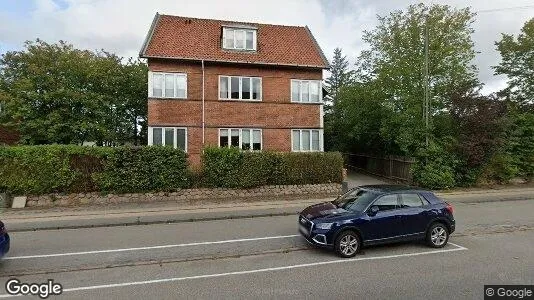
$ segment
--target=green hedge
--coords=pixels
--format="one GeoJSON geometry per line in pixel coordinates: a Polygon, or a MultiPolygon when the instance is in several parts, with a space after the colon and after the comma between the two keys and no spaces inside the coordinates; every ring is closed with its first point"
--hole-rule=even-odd
{"type": "Polygon", "coordinates": [[[7,191],[15,195],[30,194],[95,192],[135,193],[141,192],[172,191],[189,187],[217,187],[248,188],[266,185],[284,185],[341,182],[343,162],[340,153],[295,153],[245,152],[235,149],[207,148],[203,156],[203,164],[200,172],[193,172],[188,168],[187,157],[183,151],[167,147],[87,147],[68,145],[47,145],[45,146],[30,146],[0,147],[0,192],[7,191]]]}
{"type": "Polygon", "coordinates": [[[87,147],[68,145],[48,145],[44,146],[30,146],[0,147],[0,191],[8,191],[13,194],[42,194],[56,192],[89,192],[93,191],[112,192],[133,192],[166,191],[178,189],[187,186],[187,166],[186,155],[183,151],[165,147],[143,147],[137,148],[119,147],[115,148],[97,147],[87,147]]]}
{"type": "Polygon", "coordinates": [[[243,152],[236,148],[206,148],[202,157],[203,165],[203,178],[205,186],[236,188],[248,188],[266,185],[334,183],[342,181],[342,174],[343,162],[341,154],[337,153],[277,153],[265,151],[259,152],[243,152]]]}

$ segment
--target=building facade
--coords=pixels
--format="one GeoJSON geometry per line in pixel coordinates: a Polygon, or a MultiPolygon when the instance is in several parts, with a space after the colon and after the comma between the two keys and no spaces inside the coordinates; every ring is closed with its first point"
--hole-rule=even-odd
{"type": "Polygon", "coordinates": [[[323,70],[328,68],[328,63],[316,41],[307,27],[245,23],[171,16],[157,14],[139,56],[147,59],[149,69],[148,84],[148,145],[167,145],[184,149],[188,154],[192,163],[199,163],[203,147],[210,146],[228,147],[234,146],[246,151],[263,150],[288,152],[293,151],[323,151],[323,91],[322,84],[323,70]]]}

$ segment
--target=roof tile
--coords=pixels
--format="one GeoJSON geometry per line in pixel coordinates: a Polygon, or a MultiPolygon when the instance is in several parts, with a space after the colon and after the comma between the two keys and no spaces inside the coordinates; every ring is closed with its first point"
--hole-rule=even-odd
{"type": "Polygon", "coordinates": [[[140,53],[140,57],[158,57],[199,60],[261,64],[270,64],[328,68],[328,63],[320,47],[307,27],[275,25],[252,23],[246,23],[207,19],[201,19],[157,14],[154,24],[140,53]],[[257,28],[257,51],[224,50],[221,45],[222,29],[224,25],[242,25],[253,26],[257,28]]]}

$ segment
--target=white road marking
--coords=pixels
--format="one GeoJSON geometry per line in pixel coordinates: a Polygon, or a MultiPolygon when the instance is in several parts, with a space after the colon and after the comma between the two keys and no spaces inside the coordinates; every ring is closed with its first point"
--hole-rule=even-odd
{"type": "MultiPolygon", "coordinates": [[[[292,269],[309,267],[341,263],[345,263],[357,261],[388,259],[403,257],[409,257],[433,254],[469,250],[466,248],[455,244],[449,243],[457,247],[453,249],[445,249],[403,254],[369,257],[333,260],[318,262],[285,266],[260,269],[241,271],[222,273],[200,275],[183,277],[168,278],[152,280],[99,285],[81,287],[69,288],[63,289],[63,293],[68,292],[82,291],[123,287],[171,282],[200,279],[223,277],[228,276],[249,274],[267,272],[287,270],[292,269]]],[[[0,294],[0,298],[4,298],[17,297],[8,294],[0,294]]]]}
{"type": "Polygon", "coordinates": [[[252,238],[238,239],[217,241],[207,242],[197,242],[181,244],[176,244],[164,245],[129,248],[115,249],[99,250],[78,252],[58,253],[53,254],[31,255],[22,256],[6,257],[2,258],[5,260],[33,259],[40,258],[60,257],[67,256],[73,256],[86,255],[108,253],[135,251],[172,248],[185,247],[205,245],[234,243],[265,240],[283,239],[298,237],[301,235],[286,235],[284,236],[275,236],[252,238]]]}
{"type": "Polygon", "coordinates": [[[462,250],[468,250],[468,248],[464,247],[454,243],[450,242],[447,243],[450,244],[456,247],[461,249],[462,250]]]}

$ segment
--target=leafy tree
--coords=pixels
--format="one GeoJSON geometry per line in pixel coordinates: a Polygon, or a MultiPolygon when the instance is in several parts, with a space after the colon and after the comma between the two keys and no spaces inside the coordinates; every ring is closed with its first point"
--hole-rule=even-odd
{"type": "Polygon", "coordinates": [[[468,9],[455,9],[445,5],[429,5],[419,4],[410,6],[404,11],[395,11],[386,16],[380,16],[378,26],[373,30],[364,32],[364,41],[370,45],[369,49],[362,52],[358,62],[358,80],[363,81],[375,80],[384,98],[384,107],[390,111],[389,117],[382,122],[381,133],[384,139],[391,139],[401,151],[397,154],[412,155],[423,146],[426,133],[423,117],[423,109],[425,89],[425,30],[428,30],[429,68],[428,86],[431,103],[430,115],[434,117],[446,112],[450,107],[449,94],[470,83],[476,82],[476,68],[471,62],[475,55],[474,44],[471,38],[474,14],[468,9]]]}
{"type": "Polygon", "coordinates": [[[476,179],[480,170],[490,161],[493,156],[501,150],[504,143],[504,135],[508,127],[507,109],[507,105],[504,101],[499,101],[495,95],[484,96],[479,94],[479,89],[471,89],[455,92],[451,97],[452,103],[450,113],[454,125],[451,131],[456,139],[455,146],[453,150],[458,158],[463,162],[457,170],[457,179],[458,183],[467,184],[472,184],[476,179]]]}
{"type": "Polygon", "coordinates": [[[496,74],[503,74],[508,76],[508,86],[505,92],[511,95],[512,99],[521,103],[534,103],[534,17],[526,22],[522,29],[520,34],[516,37],[508,34],[503,34],[501,40],[496,42],[497,50],[500,52],[502,60],[500,64],[494,68],[496,74]]]}
{"type": "Polygon", "coordinates": [[[341,48],[335,48],[329,76],[326,80],[326,86],[328,90],[327,102],[324,107],[325,111],[324,121],[325,119],[325,146],[327,150],[338,149],[339,142],[338,141],[342,134],[339,132],[339,124],[341,116],[339,114],[339,99],[342,88],[346,87],[353,82],[354,71],[349,69],[349,63],[346,56],[343,55],[341,48]]]}
{"type": "Polygon", "coordinates": [[[7,52],[0,58],[0,101],[3,108],[0,118],[0,123],[17,129],[21,136],[21,143],[30,144],[49,144],[54,143],[65,144],[82,143],[88,141],[94,141],[100,144],[111,144],[138,143],[145,138],[140,136],[139,129],[146,117],[147,66],[139,61],[128,61],[124,64],[121,57],[105,52],[94,52],[76,49],[71,45],[62,41],[55,44],[50,44],[40,40],[25,43],[25,50],[7,52]]]}
{"type": "Polygon", "coordinates": [[[390,145],[387,140],[382,137],[381,130],[382,122],[388,118],[388,113],[383,104],[383,97],[375,81],[371,81],[364,83],[354,83],[342,89],[338,96],[339,99],[336,105],[337,114],[336,123],[336,128],[340,134],[331,142],[334,148],[343,151],[354,153],[363,153],[384,154],[389,152],[390,145]]]}

